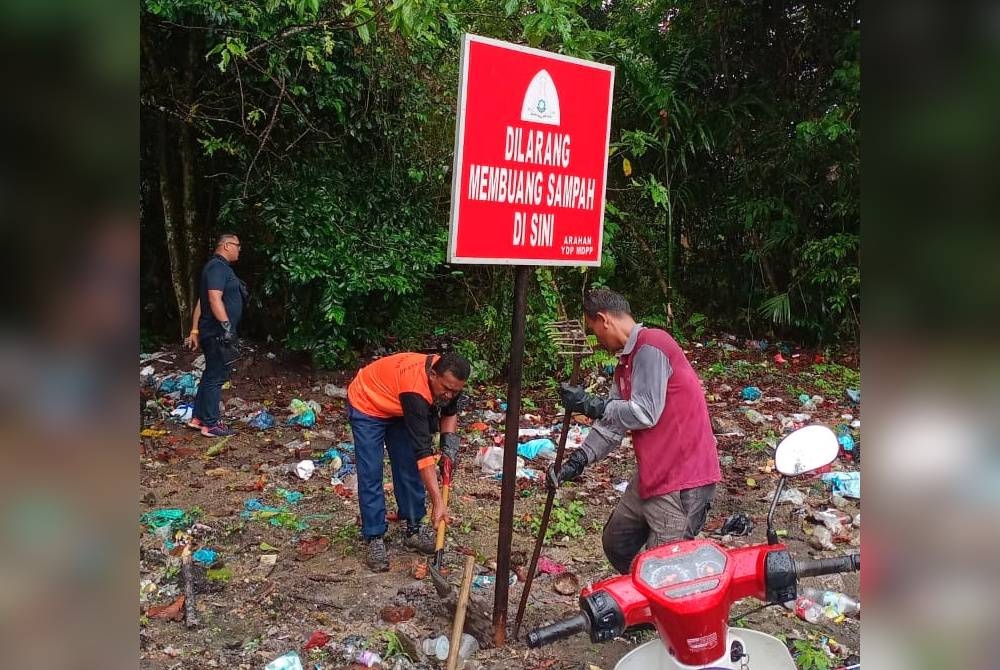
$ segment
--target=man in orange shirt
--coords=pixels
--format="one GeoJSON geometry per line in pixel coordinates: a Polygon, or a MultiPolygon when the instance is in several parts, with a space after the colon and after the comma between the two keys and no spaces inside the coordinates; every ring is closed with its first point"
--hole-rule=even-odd
{"type": "Polygon", "coordinates": [[[404,545],[427,554],[435,552],[435,527],[447,516],[434,465],[438,459],[433,450],[432,435],[440,430],[440,451],[457,464],[459,440],[456,434],[458,401],[470,373],[470,363],[456,354],[428,355],[417,353],[399,353],[379,359],[360,370],[348,388],[348,416],[354,438],[358,484],[358,496],[362,521],[362,534],[367,544],[367,564],[373,571],[384,572],[390,568],[384,538],[387,529],[383,474],[384,451],[388,449],[394,491],[400,518],[407,523],[404,545]],[[423,524],[427,494],[432,501],[431,525],[423,524]]]}

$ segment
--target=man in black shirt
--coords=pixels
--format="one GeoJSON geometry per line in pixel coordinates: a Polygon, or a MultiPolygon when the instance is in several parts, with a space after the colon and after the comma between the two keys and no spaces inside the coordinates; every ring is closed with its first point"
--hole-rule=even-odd
{"type": "Polygon", "coordinates": [[[185,342],[192,350],[202,347],[205,357],[205,367],[196,396],[192,419],[187,426],[201,431],[202,435],[209,437],[223,437],[236,433],[221,422],[219,414],[222,387],[229,375],[229,364],[235,355],[237,327],[242,315],[246,289],[245,285],[236,275],[231,266],[239,257],[241,243],[235,234],[225,233],[218,238],[214,254],[202,270],[198,301],[194,309],[191,333],[185,342]],[[208,309],[201,309],[206,304],[208,309]]]}

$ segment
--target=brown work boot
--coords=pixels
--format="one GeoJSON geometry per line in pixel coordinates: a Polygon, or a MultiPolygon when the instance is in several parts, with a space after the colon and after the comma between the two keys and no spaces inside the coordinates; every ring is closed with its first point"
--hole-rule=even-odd
{"type": "Polygon", "coordinates": [[[436,535],[431,526],[424,524],[420,524],[414,531],[409,531],[404,539],[403,544],[407,547],[428,555],[435,554],[436,539],[436,535]]]}
{"type": "Polygon", "coordinates": [[[371,539],[367,542],[367,551],[366,564],[373,572],[387,572],[390,568],[389,564],[388,553],[383,537],[379,536],[371,539]]]}

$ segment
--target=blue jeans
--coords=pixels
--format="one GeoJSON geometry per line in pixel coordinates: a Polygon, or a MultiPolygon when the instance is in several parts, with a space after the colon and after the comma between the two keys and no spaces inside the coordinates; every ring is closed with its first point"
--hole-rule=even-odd
{"type": "Polygon", "coordinates": [[[205,369],[201,378],[195,400],[193,411],[193,416],[207,426],[215,426],[219,421],[219,409],[222,387],[229,375],[229,369],[225,361],[218,335],[211,335],[199,338],[199,344],[205,356],[205,369]]]}
{"type": "Polygon", "coordinates": [[[384,535],[387,529],[385,499],[383,484],[383,467],[385,448],[389,454],[394,492],[400,519],[405,520],[411,528],[417,526],[426,515],[426,491],[418,469],[413,444],[402,418],[383,419],[370,416],[357,410],[347,402],[348,416],[354,439],[358,485],[358,496],[362,521],[362,535],[366,540],[384,535]]]}

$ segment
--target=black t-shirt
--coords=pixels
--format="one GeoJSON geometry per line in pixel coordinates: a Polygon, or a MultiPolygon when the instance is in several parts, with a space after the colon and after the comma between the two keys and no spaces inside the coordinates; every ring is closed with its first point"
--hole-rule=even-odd
{"type": "Polygon", "coordinates": [[[202,336],[221,335],[222,329],[220,322],[214,317],[208,298],[208,290],[221,290],[223,294],[223,303],[230,321],[234,330],[238,327],[242,314],[243,306],[243,298],[241,290],[241,283],[228,261],[219,255],[215,255],[206,263],[202,271],[200,287],[201,315],[199,321],[199,331],[202,336]]]}

